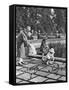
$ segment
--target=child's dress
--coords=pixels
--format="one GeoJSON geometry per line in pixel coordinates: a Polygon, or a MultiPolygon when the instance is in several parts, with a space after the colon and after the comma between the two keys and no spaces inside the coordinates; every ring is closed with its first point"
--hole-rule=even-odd
{"type": "Polygon", "coordinates": [[[41,45],[40,50],[45,56],[48,52],[49,50],[49,48],[48,44],[44,43],[46,44],[41,45]]]}

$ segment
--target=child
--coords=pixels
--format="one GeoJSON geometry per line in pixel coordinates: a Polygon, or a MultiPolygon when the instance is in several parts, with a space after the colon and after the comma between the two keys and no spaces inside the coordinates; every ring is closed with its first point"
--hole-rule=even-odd
{"type": "Polygon", "coordinates": [[[42,61],[46,60],[44,58],[44,56],[46,56],[49,50],[49,47],[47,43],[47,38],[45,39],[43,39],[40,47],[40,51],[42,52],[42,61]]]}
{"type": "Polygon", "coordinates": [[[54,54],[55,52],[53,48],[51,48],[46,56],[47,60],[47,64],[53,64],[54,60],[54,54]]]}

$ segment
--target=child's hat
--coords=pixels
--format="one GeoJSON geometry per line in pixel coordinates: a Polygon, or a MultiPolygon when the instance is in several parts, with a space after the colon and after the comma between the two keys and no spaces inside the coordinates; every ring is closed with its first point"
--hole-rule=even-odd
{"type": "Polygon", "coordinates": [[[54,53],[55,53],[55,52],[53,48],[52,48],[48,51],[54,53]]]}

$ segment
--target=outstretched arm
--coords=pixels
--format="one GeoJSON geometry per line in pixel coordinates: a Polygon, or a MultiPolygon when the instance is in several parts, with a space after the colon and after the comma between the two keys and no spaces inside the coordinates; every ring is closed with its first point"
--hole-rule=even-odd
{"type": "Polygon", "coordinates": [[[26,35],[23,31],[19,32],[23,35],[23,38],[26,42],[27,40],[27,36],[26,35]]]}

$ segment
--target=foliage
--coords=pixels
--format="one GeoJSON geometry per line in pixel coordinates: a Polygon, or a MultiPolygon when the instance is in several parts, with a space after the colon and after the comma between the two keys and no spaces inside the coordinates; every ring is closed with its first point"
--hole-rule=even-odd
{"type": "MultiPolygon", "coordinates": [[[[30,7],[26,6],[28,7],[16,7],[16,31],[19,32],[20,28],[25,29],[23,28],[27,28],[27,26],[31,26],[31,29],[38,31],[39,30],[43,33],[48,32],[46,33],[56,32],[55,28],[54,30],[55,22],[57,25],[57,29],[61,28],[62,27],[63,28],[63,32],[65,32],[65,28],[66,18],[66,9],[54,9],[55,11],[56,18],[54,18],[54,22],[53,24],[53,19],[50,18],[51,12],[51,8],[42,8],[34,7],[30,7]]],[[[61,31],[62,33],[62,30],[61,31]]]]}
{"type": "Polygon", "coordinates": [[[60,57],[65,58],[66,56],[66,48],[65,44],[57,43],[50,43],[49,46],[50,48],[54,48],[55,52],[55,57],[60,57]]]}

